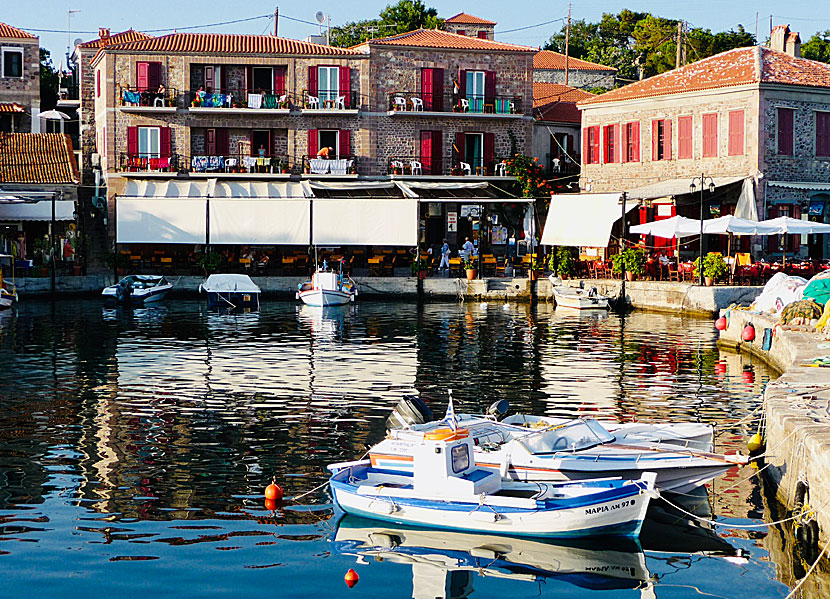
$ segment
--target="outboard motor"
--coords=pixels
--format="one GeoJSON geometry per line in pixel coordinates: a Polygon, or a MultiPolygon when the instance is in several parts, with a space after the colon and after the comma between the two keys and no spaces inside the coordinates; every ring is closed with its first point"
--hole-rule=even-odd
{"type": "Polygon", "coordinates": [[[596,287],[593,287],[589,290],[588,297],[592,298],[597,297],[598,294],[597,289],[596,287]]]}
{"type": "Polygon", "coordinates": [[[503,399],[495,402],[488,408],[486,414],[492,417],[497,421],[503,419],[509,409],[509,403],[507,399],[503,399]]]}
{"type": "Polygon", "coordinates": [[[432,411],[424,402],[420,397],[413,395],[405,395],[399,402],[385,422],[388,430],[405,429],[415,424],[421,424],[432,421],[434,419],[432,411]]]}

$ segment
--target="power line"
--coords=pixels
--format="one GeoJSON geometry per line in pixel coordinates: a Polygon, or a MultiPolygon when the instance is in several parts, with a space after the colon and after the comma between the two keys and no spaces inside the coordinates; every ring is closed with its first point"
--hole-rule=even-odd
{"type": "Polygon", "coordinates": [[[514,32],[543,26],[551,24],[560,21],[564,21],[566,17],[561,17],[556,19],[555,19],[541,23],[526,26],[508,30],[499,30],[495,32],[501,35],[514,32]]]}

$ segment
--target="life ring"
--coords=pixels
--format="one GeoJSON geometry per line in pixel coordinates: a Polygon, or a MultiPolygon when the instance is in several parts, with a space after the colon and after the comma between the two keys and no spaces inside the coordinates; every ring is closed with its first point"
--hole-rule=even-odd
{"type": "Polygon", "coordinates": [[[441,428],[429,431],[424,434],[424,440],[448,441],[466,438],[470,435],[468,429],[459,429],[453,430],[450,428],[441,428]]]}

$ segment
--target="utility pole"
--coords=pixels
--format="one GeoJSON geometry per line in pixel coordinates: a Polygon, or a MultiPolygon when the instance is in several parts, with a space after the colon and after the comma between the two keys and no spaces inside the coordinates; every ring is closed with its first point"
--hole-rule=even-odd
{"type": "Polygon", "coordinates": [[[569,81],[569,39],[571,20],[571,16],[572,4],[569,3],[569,9],[566,27],[565,52],[565,85],[568,85],[569,81]]]}
{"type": "Polygon", "coordinates": [[[687,38],[688,40],[687,32],[687,28],[688,24],[684,19],[683,24],[682,34],[683,42],[681,48],[681,66],[685,66],[687,63],[687,38]]]}
{"type": "Polygon", "coordinates": [[[276,8],[275,6],[274,17],[274,36],[278,38],[278,28],[279,10],[278,5],[276,8]]]}
{"type": "Polygon", "coordinates": [[[682,21],[678,21],[677,26],[676,56],[676,69],[679,69],[681,65],[681,49],[683,36],[682,27],[682,21]]]}
{"type": "Polygon", "coordinates": [[[757,10],[756,12],[755,27],[755,31],[756,45],[758,45],[758,29],[759,13],[757,10]]]}

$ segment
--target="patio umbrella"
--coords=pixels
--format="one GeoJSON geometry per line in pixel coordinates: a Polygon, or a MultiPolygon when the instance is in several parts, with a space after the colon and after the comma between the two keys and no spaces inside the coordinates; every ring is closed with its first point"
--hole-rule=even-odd
{"type": "Polygon", "coordinates": [[[647,235],[669,239],[695,236],[700,234],[700,221],[677,215],[667,219],[642,224],[631,227],[629,231],[634,234],[647,235]]]}
{"type": "Polygon", "coordinates": [[[56,110],[49,110],[39,114],[39,117],[44,119],[51,120],[70,120],[70,117],[64,113],[56,110]]]}
{"type": "Polygon", "coordinates": [[[717,218],[703,221],[705,234],[726,234],[749,235],[766,235],[775,234],[779,231],[776,226],[740,218],[733,215],[728,215],[717,218]]]}
{"type": "MultiPolygon", "coordinates": [[[[768,220],[762,221],[758,225],[774,227],[774,231],[765,234],[771,235],[778,234],[817,234],[830,233],[830,225],[803,220],[796,219],[786,216],[783,216],[768,220]]],[[[786,248],[781,259],[786,267],[786,248]]]]}

